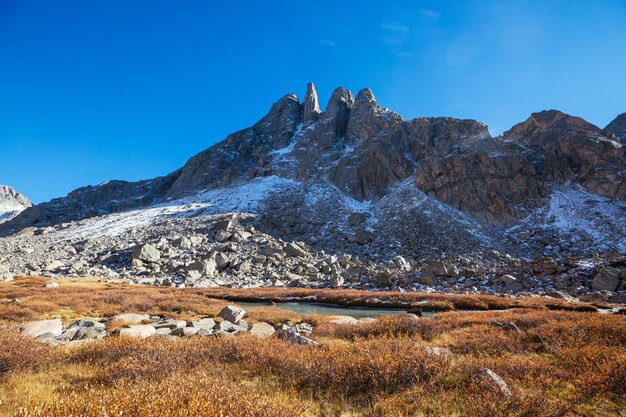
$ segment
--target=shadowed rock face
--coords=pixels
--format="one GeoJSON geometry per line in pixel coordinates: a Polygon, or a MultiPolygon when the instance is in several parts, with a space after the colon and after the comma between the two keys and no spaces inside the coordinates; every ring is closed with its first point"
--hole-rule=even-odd
{"type": "MultiPolygon", "coordinates": [[[[321,113],[314,86],[309,83],[302,105],[294,94],[288,94],[273,104],[268,114],[251,127],[231,134],[227,138],[194,156],[180,169],[165,177],[133,183],[116,181],[103,185],[78,189],[67,196],[29,209],[2,228],[16,230],[28,226],[72,220],[148,205],[153,203],[273,175],[305,183],[330,183],[347,196],[359,201],[377,201],[386,196],[392,188],[404,181],[412,181],[417,188],[432,197],[490,223],[505,225],[514,225],[534,208],[544,204],[554,185],[570,181],[583,185],[588,191],[611,198],[626,199],[624,150],[614,135],[582,120],[554,110],[535,113],[500,137],[492,139],[485,124],[475,121],[441,117],[404,120],[397,114],[379,106],[371,90],[363,88],[354,99],[350,91],[340,87],[333,92],[325,110],[321,113]]],[[[621,123],[614,122],[611,128],[619,134],[621,123]]]]}
{"type": "Polygon", "coordinates": [[[605,131],[612,133],[620,139],[622,144],[626,144],[626,112],[619,115],[605,127],[605,131]]]}
{"type": "Polygon", "coordinates": [[[624,149],[614,136],[579,118],[570,116],[555,110],[535,113],[524,122],[517,125],[504,134],[504,140],[521,146],[527,158],[534,166],[538,177],[546,181],[557,183],[573,180],[583,185],[591,192],[607,197],[614,197],[622,200],[626,199],[626,179],[624,149]]]}

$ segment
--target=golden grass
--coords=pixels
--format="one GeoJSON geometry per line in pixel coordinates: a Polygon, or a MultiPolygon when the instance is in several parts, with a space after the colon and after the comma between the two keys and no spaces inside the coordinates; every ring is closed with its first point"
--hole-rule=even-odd
{"type": "MultiPolygon", "coordinates": [[[[321,342],[319,349],[289,344],[275,338],[257,339],[247,334],[230,338],[139,339],[112,337],[73,348],[50,348],[22,338],[11,329],[0,330],[0,369],[9,370],[0,375],[0,416],[30,417],[109,416],[163,417],[224,416],[619,416],[626,408],[626,316],[533,307],[499,311],[471,312],[446,312],[425,320],[393,315],[362,325],[336,325],[319,315],[305,318],[316,325],[312,337],[321,342]],[[511,392],[508,396],[485,377],[485,368],[491,369],[506,381],[511,392]],[[446,347],[452,356],[433,354],[428,348],[433,346],[446,347]]],[[[19,292],[25,306],[23,315],[34,318],[65,311],[67,315],[98,314],[102,299],[113,300],[107,308],[109,312],[158,312],[172,316],[214,314],[225,302],[208,297],[205,292],[139,287],[124,287],[62,282],[52,298],[39,281],[31,279],[0,286],[0,297],[7,299],[19,292]],[[180,311],[170,311],[168,306],[187,305],[180,311]],[[155,305],[140,300],[145,296],[155,305]],[[43,305],[51,311],[41,311],[43,305]]],[[[277,322],[294,314],[274,307],[250,309],[250,319],[277,322]]],[[[0,306],[0,319],[14,324],[16,314],[0,306]]],[[[342,290],[335,297],[345,297],[342,290]]]]}

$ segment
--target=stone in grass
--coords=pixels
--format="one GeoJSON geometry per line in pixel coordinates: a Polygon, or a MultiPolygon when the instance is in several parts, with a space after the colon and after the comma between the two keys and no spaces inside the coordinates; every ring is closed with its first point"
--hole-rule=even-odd
{"type": "Polygon", "coordinates": [[[272,336],[275,332],[274,327],[267,323],[263,322],[259,322],[252,325],[249,333],[259,338],[266,338],[272,336]]]}
{"type": "Polygon", "coordinates": [[[485,368],[483,372],[483,376],[488,383],[495,388],[497,388],[504,396],[509,397],[513,394],[512,393],[507,383],[498,375],[494,372],[488,368],[485,368]]]}
{"type": "Polygon", "coordinates": [[[156,335],[156,330],[153,326],[149,325],[132,325],[127,328],[119,329],[116,333],[120,336],[125,336],[143,338],[147,338],[156,335]]]}
{"type": "Polygon", "coordinates": [[[141,324],[146,321],[150,321],[150,316],[147,314],[126,313],[120,314],[112,317],[111,321],[115,320],[117,322],[123,323],[129,325],[137,324],[141,324]]]}
{"type": "Polygon", "coordinates": [[[239,307],[230,305],[221,310],[217,316],[222,318],[226,321],[228,321],[232,323],[237,324],[243,319],[246,314],[246,311],[239,307]]]}
{"type": "Polygon", "coordinates": [[[294,344],[299,344],[308,346],[315,347],[319,346],[319,343],[313,340],[299,334],[293,329],[285,329],[277,331],[277,335],[279,339],[287,341],[294,344]]]}
{"type": "Polygon", "coordinates": [[[48,333],[54,336],[60,336],[63,330],[62,327],[62,323],[60,319],[53,319],[51,320],[46,320],[34,321],[26,323],[21,327],[21,331],[23,336],[30,338],[35,338],[42,335],[48,333]]]}

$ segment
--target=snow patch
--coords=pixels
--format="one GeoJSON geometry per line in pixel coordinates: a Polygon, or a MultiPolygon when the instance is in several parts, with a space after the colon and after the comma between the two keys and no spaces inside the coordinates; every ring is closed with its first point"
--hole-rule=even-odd
{"type": "Polygon", "coordinates": [[[111,214],[81,221],[76,228],[61,231],[57,233],[58,240],[83,239],[101,236],[115,236],[135,228],[147,226],[159,219],[170,218],[184,218],[232,212],[253,213],[257,210],[261,202],[271,194],[286,188],[294,186],[296,182],[275,176],[271,176],[256,179],[246,183],[202,192],[193,196],[186,197],[155,205],[146,208],[111,214]]]}
{"type": "Polygon", "coordinates": [[[585,190],[579,185],[567,183],[560,186],[553,186],[553,192],[547,205],[537,210],[525,219],[518,225],[508,230],[515,231],[524,227],[533,230],[554,231],[559,234],[562,239],[567,237],[570,242],[575,243],[590,239],[592,243],[590,250],[604,251],[613,250],[620,252],[626,252],[626,203],[618,200],[614,200],[590,193],[585,190]]]}

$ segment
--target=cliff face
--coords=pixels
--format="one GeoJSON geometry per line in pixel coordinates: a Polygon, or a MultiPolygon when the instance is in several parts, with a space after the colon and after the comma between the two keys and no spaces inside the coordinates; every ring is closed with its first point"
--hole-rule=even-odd
{"type": "Polygon", "coordinates": [[[16,216],[21,212],[32,205],[29,199],[12,188],[4,185],[0,185],[0,223],[7,221],[16,216]]]}

